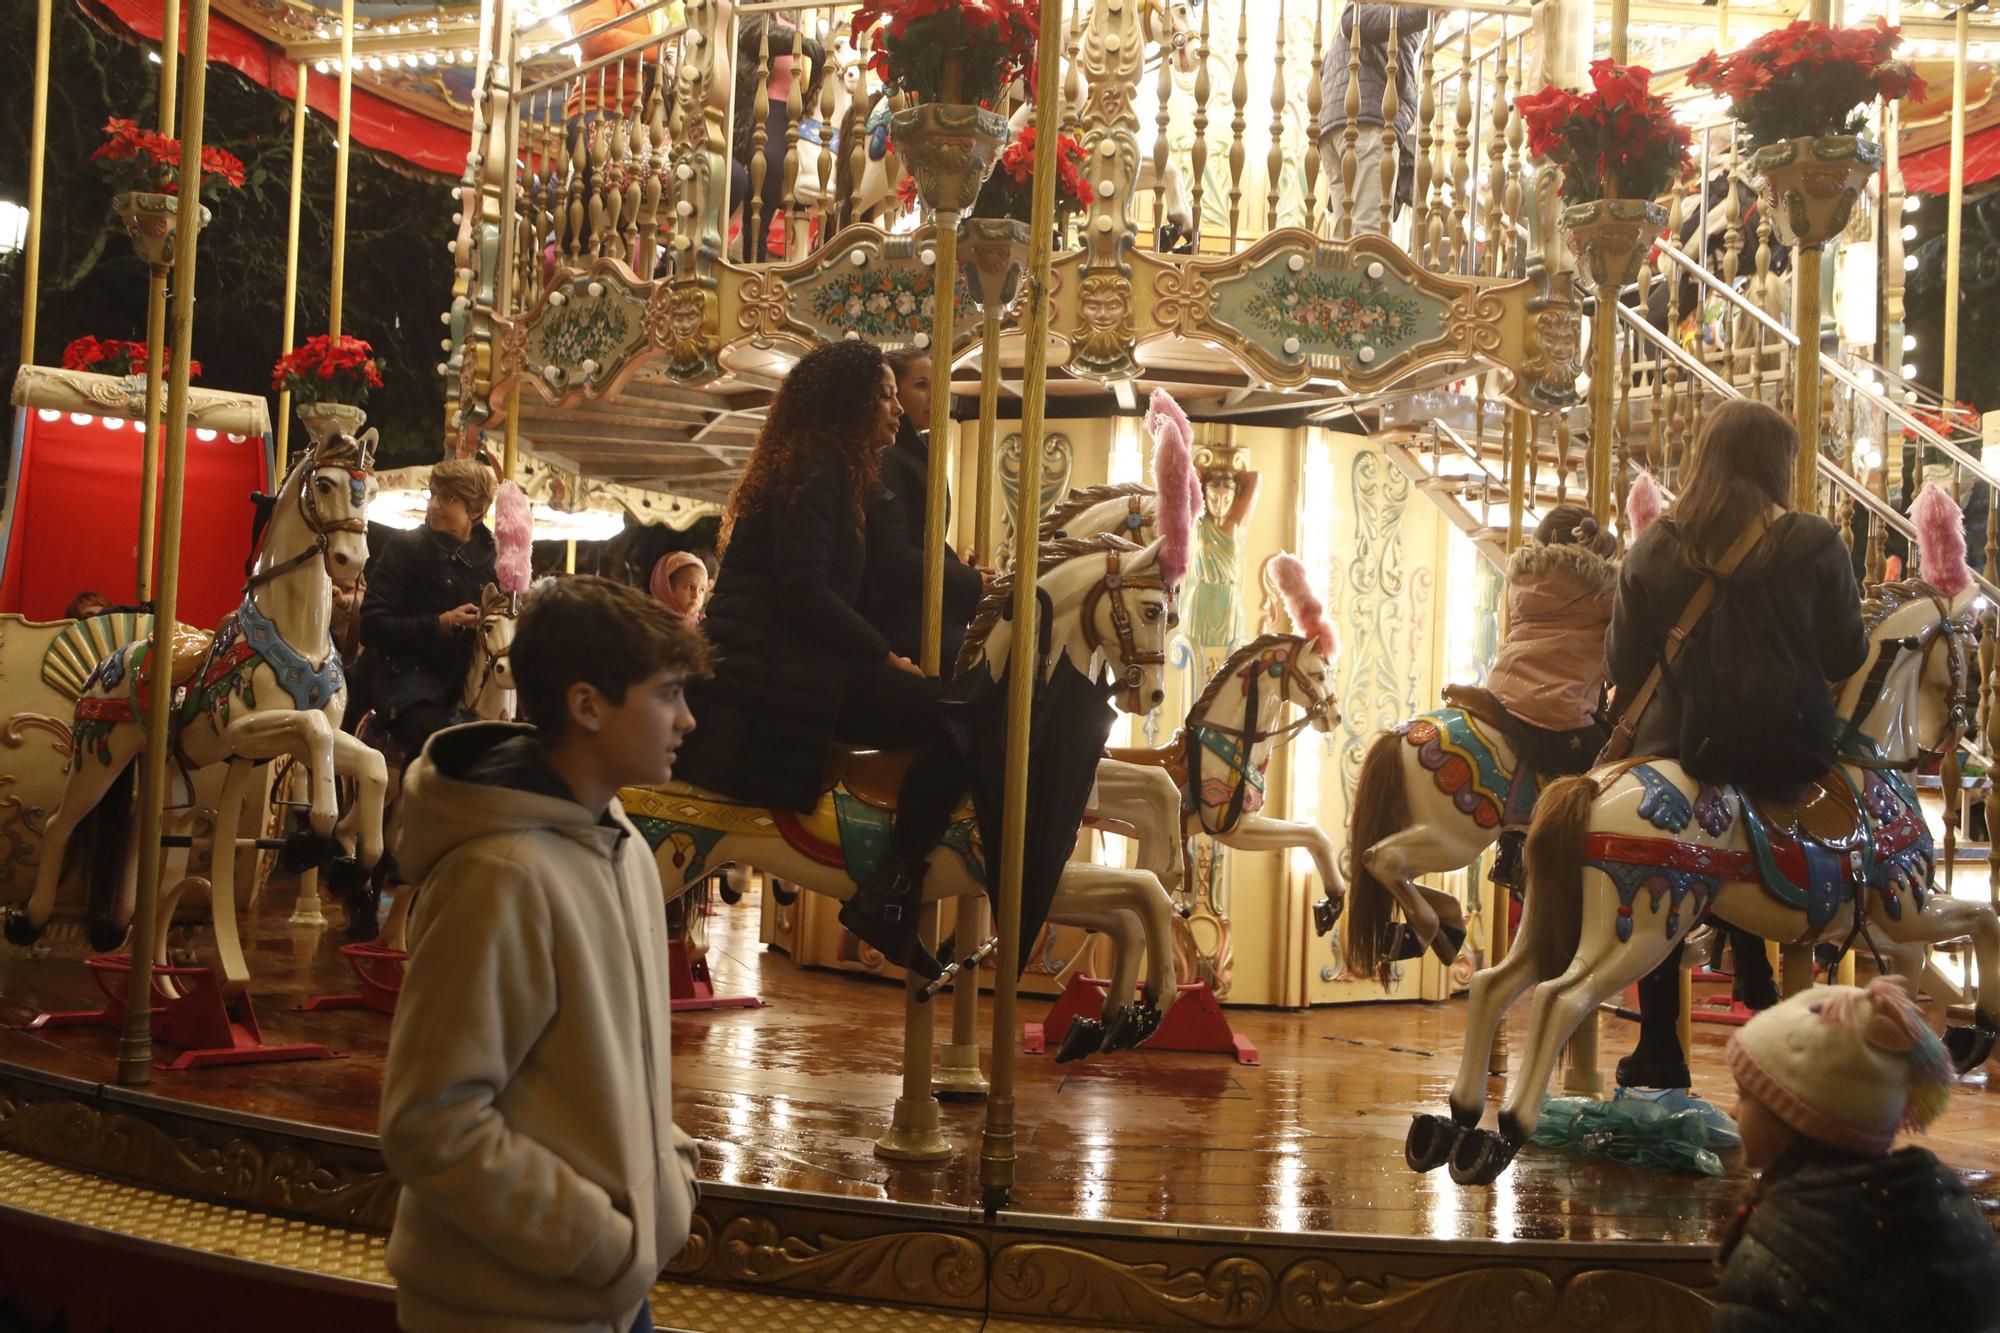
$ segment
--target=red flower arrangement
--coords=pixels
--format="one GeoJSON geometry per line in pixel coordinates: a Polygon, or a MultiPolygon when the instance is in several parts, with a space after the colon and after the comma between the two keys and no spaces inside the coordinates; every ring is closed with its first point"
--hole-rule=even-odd
{"type": "Polygon", "coordinates": [[[291,392],[294,404],[337,403],[360,407],[370,390],[384,387],[370,344],[355,337],[318,335],[279,359],[273,369],[272,388],[274,392],[291,392]]]}
{"type": "MultiPolygon", "coordinates": [[[[1003,152],[992,175],[988,178],[971,212],[974,217],[1005,217],[1024,222],[1031,220],[1037,131],[1029,126],[1018,133],[1003,152]]],[[[1094,200],[1094,191],[1082,173],[1087,154],[1078,140],[1058,131],[1055,159],[1057,172],[1056,207],[1059,213],[1087,208],[1094,200]]]]}
{"type": "MultiPolygon", "coordinates": [[[[150,363],[146,343],[120,340],[102,340],[87,335],[73,341],[65,348],[61,363],[63,369],[122,377],[145,374],[150,363]]],[[[189,366],[190,379],[199,378],[202,373],[201,362],[191,360],[189,366]]],[[[171,350],[163,352],[166,361],[171,362],[171,350]]]]}
{"type": "Polygon", "coordinates": [[[1890,59],[1900,40],[1900,30],[1879,19],[1873,27],[1839,28],[1804,20],[1762,35],[1738,51],[1725,56],[1712,51],[1697,60],[1688,73],[1688,84],[1710,90],[1731,100],[1730,115],[1742,124],[1754,146],[1763,147],[1795,138],[1859,133],[1865,125],[1863,105],[1879,98],[1893,99],[1922,94],[1927,86],[1909,63],[1890,59]]]}
{"type": "MultiPolygon", "coordinates": [[[[105,124],[106,140],[92,153],[92,160],[103,163],[119,192],[178,194],[182,143],[174,137],[141,128],[131,119],[113,118],[105,124]]],[[[202,190],[205,194],[217,187],[241,188],[245,181],[245,167],[239,159],[221,148],[205,145],[201,152],[202,190]]]]}
{"type": "Polygon", "coordinates": [[[1676,119],[1664,99],[1648,90],[1652,71],[1642,67],[1617,65],[1600,59],[1590,66],[1593,91],[1579,94],[1552,85],[1518,100],[1517,105],[1525,121],[1531,154],[1562,168],[1562,197],[1572,205],[1619,197],[1649,200],[1664,192],[1689,164],[1692,142],[1690,130],[1676,119]]]}
{"type": "MultiPolygon", "coordinates": [[[[1958,442],[1966,435],[1978,435],[1980,428],[1980,413],[1971,405],[1960,401],[1933,407],[1912,407],[1911,415],[1916,421],[1947,441],[1958,442]]],[[[1915,431],[1905,428],[1904,435],[1912,439],[1919,438],[1915,431]]]]}
{"type": "Polygon", "coordinates": [[[1024,0],[863,0],[850,23],[857,40],[874,28],[870,67],[886,86],[923,102],[994,104],[1009,83],[1031,70],[1038,33],[1038,15],[1024,0]]]}

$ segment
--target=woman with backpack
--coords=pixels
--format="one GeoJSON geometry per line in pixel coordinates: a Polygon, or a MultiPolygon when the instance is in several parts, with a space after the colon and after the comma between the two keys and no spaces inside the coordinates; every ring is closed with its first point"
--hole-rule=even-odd
{"type": "MultiPolygon", "coordinates": [[[[1622,726],[1632,756],[1674,758],[1688,775],[1706,783],[1738,785],[1754,797],[1793,799],[1833,766],[1835,720],[1830,684],[1858,670],[1868,651],[1858,588],[1847,547],[1826,519],[1790,509],[1799,436],[1792,422],[1761,401],[1732,399],[1710,413],[1697,440],[1692,475],[1670,511],[1647,529],[1623,560],[1605,658],[1618,712],[1631,707],[1657,668],[1661,677],[1638,718],[1622,726]],[[1712,580],[1712,600],[1669,665],[1664,652],[1690,601],[1712,580]]],[[[1684,1087],[1691,1081],[1677,1032],[1679,946],[1640,986],[1642,1021],[1639,1046],[1618,1065],[1622,1086],[1684,1087]]],[[[1732,930],[1740,999],[1759,1009],[1777,1000],[1764,949],[1756,937],[1732,930]]]]}

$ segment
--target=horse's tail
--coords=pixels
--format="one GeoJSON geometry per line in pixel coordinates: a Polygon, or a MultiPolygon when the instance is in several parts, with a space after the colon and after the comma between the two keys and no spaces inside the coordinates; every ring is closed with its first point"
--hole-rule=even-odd
{"type": "MultiPolygon", "coordinates": [[[[126,765],[91,811],[75,826],[69,845],[70,849],[87,848],[86,905],[85,930],[90,947],[102,953],[115,949],[122,940],[131,922],[119,920],[118,901],[124,885],[131,840],[135,768],[137,761],[126,765]]],[[[75,763],[92,762],[86,755],[78,755],[75,763]]]]}
{"type": "Polygon", "coordinates": [[[1374,845],[1407,827],[1410,817],[1401,756],[1402,738],[1386,731],[1372,742],[1365,756],[1356,785],[1349,828],[1348,851],[1349,896],[1346,909],[1345,954],[1348,971],[1359,976],[1375,976],[1382,965],[1382,935],[1394,902],[1388,887],[1368,869],[1365,853],[1374,845]]]}
{"type": "Polygon", "coordinates": [[[1526,841],[1523,937],[1517,944],[1532,950],[1538,974],[1545,979],[1560,975],[1575,956],[1580,938],[1583,848],[1594,804],[1602,790],[1595,778],[1587,774],[1560,779],[1537,798],[1534,819],[1526,841]]]}

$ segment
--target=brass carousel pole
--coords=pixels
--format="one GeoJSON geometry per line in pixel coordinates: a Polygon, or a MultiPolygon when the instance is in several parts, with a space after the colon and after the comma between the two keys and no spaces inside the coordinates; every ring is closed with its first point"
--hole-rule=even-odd
{"type": "MultiPolygon", "coordinates": [[[[1001,301],[987,301],[982,308],[980,410],[973,496],[973,552],[982,563],[991,562],[991,492],[1000,372],[1001,301]]],[[[977,1021],[979,1002],[979,968],[969,970],[954,983],[952,1035],[940,1054],[936,1085],[941,1093],[966,1097],[983,1096],[990,1087],[980,1067],[977,1021]]],[[[989,920],[984,896],[961,897],[955,929],[962,951],[985,939],[989,920]]]]}
{"type": "MultiPolygon", "coordinates": [[[[1822,374],[1819,366],[1823,243],[1808,243],[1803,236],[1794,248],[1794,331],[1799,341],[1795,359],[1793,389],[1794,418],[1800,437],[1794,483],[1794,508],[1812,513],[1817,505],[1817,468],[1821,428],[1822,374]]],[[[1807,16],[1812,22],[1831,23],[1831,0],[1811,0],[1807,16]]]]}
{"type": "MultiPolygon", "coordinates": [[[[188,23],[188,77],[182,114],[180,179],[175,266],[180,278],[173,295],[173,343],[163,442],[165,479],[159,583],[150,654],[156,664],[169,659],[176,615],[185,476],[189,367],[193,322],[197,241],[201,223],[200,189],[210,0],[190,0],[188,23]]],[[[151,1082],[151,981],[158,926],[155,916],[161,861],[161,834],[173,684],[171,671],[155,670],[147,683],[146,740],[140,770],[138,873],[132,930],[130,984],[118,1062],[118,1081],[131,1086],[151,1082]]]]}
{"type": "Polygon", "coordinates": [[[341,0],[341,42],[332,233],[331,285],[327,334],[336,339],[342,331],[349,168],[351,145],[351,120],[354,0],[341,0]]]}
{"type": "MultiPolygon", "coordinates": [[[[1968,90],[1968,6],[1960,5],[1954,19],[1954,33],[1949,192],[1947,223],[1942,394],[1947,408],[1956,400],[1959,359],[1958,339],[1961,310],[1959,284],[1961,278],[1965,163],[1965,101],[1968,90]]],[[[1923,461],[1919,459],[1919,478],[1923,461]]]]}
{"type": "MultiPolygon", "coordinates": [[[[1023,483],[1016,494],[1013,627],[1000,884],[991,1081],[981,1152],[982,1203],[990,1213],[1007,1204],[1015,1173],[1014,1075],[1019,1036],[1016,1007],[1019,974],[1029,730],[1039,629],[1036,487],[1023,483]]],[[[1042,132],[1036,140],[1027,305],[1021,326],[1028,330],[1023,371],[1021,434],[1025,456],[1034,456],[1029,441],[1039,441],[1044,425],[1048,351],[1049,293],[1055,209],[1057,135],[1042,132]]],[[[1059,59],[1037,59],[1036,124],[1049,128],[1058,124],[1059,59]]],[[[1052,55],[1062,49],[1063,0],[1041,0],[1038,51],[1052,55]]]]}
{"type": "MultiPolygon", "coordinates": [[[[295,92],[293,112],[291,172],[281,354],[288,354],[294,346],[304,150],[307,116],[308,66],[300,61],[295,68],[295,92]]],[[[289,430],[292,403],[290,389],[280,393],[277,427],[276,477],[283,477],[288,468],[289,430]]]]}
{"type": "Polygon", "coordinates": [[[19,359],[23,365],[35,364],[35,350],[42,220],[53,0],[37,0],[31,124],[27,228],[23,258],[23,299],[19,359]]]}
{"type": "MultiPolygon", "coordinates": [[[[1591,367],[1589,393],[1591,431],[1588,474],[1589,506],[1600,527],[1610,527],[1616,486],[1613,471],[1615,418],[1614,407],[1617,373],[1617,307],[1620,293],[1614,289],[1597,291],[1591,326],[1591,367]]],[[[1624,65],[1628,58],[1629,0],[1613,0],[1609,56],[1614,63],[1624,65]]]]}
{"type": "MultiPolygon", "coordinates": [[[[161,401],[167,368],[164,363],[169,267],[154,263],[149,270],[147,337],[148,358],[136,579],[137,598],[143,603],[154,599],[157,537],[157,516],[161,446],[161,401]]],[[[164,0],[160,46],[159,129],[162,134],[173,136],[175,124],[180,17],[178,0],[164,0]]]]}
{"type": "MultiPolygon", "coordinates": [[[[930,266],[933,275],[934,315],[930,338],[932,394],[929,429],[920,666],[927,677],[940,675],[947,471],[947,438],[950,427],[950,381],[956,312],[958,208],[937,208],[930,266]]],[[[951,1149],[939,1128],[939,1109],[933,1089],[933,1008],[920,997],[928,982],[913,972],[906,976],[904,1088],[896,1103],[891,1128],[875,1142],[878,1154],[898,1161],[932,1161],[949,1157],[951,1149]]],[[[926,948],[936,947],[939,908],[933,903],[921,908],[920,936],[926,948]]],[[[960,934],[958,948],[967,952],[982,942],[960,934]]]]}

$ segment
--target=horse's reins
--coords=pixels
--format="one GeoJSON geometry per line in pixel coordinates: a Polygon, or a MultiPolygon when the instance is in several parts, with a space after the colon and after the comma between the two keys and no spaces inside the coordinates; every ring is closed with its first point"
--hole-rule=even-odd
{"type": "Polygon", "coordinates": [[[1154,575],[1126,575],[1121,571],[1119,551],[1106,551],[1107,575],[1087,595],[1083,608],[1083,626],[1086,645],[1093,654],[1105,646],[1103,638],[1097,633],[1095,612],[1098,601],[1110,597],[1110,613],[1120,658],[1126,666],[1119,680],[1126,688],[1136,690],[1143,684],[1145,667],[1165,667],[1165,650],[1142,652],[1137,647],[1130,610],[1123,597],[1127,589],[1157,589],[1167,592],[1169,597],[1168,625],[1179,623],[1172,609],[1172,592],[1164,578],[1154,575]]]}
{"type": "Polygon", "coordinates": [[[511,606],[514,599],[510,596],[510,607],[505,609],[496,607],[483,613],[479,628],[479,650],[486,656],[476,683],[469,683],[461,699],[461,711],[472,713],[502,664],[510,660],[511,644],[498,650],[491,649],[486,645],[485,630],[491,622],[517,614],[511,606]]]}
{"type": "MultiPolygon", "coordinates": [[[[1256,745],[1273,740],[1289,740],[1335,706],[1332,694],[1317,697],[1309,704],[1301,704],[1302,714],[1283,726],[1262,730],[1257,729],[1260,688],[1265,672],[1252,669],[1244,690],[1245,707],[1242,725],[1234,728],[1191,719],[1186,732],[1184,762],[1188,770],[1188,791],[1194,794],[1199,812],[1202,754],[1207,748],[1195,733],[1198,728],[1210,730],[1236,739],[1241,745],[1246,764],[1256,745]]],[[[1248,782],[1248,770],[1241,764],[1230,764],[1238,776],[1220,830],[1232,829],[1240,820],[1248,782]]],[[[1296,679],[1310,685],[1298,670],[1295,657],[1286,656],[1284,678],[1287,682],[1296,679]]],[[[1204,818],[1204,830],[1214,834],[1208,827],[1204,818]]]]}
{"type": "Polygon", "coordinates": [[[1940,618],[1915,635],[1880,642],[1876,660],[1838,740],[1837,748],[1845,757],[1865,720],[1878,704],[1890,673],[1906,650],[1920,653],[1919,678],[1927,674],[1930,655],[1941,642],[1952,646],[1944,728],[1934,745],[1920,747],[1907,759],[1857,755],[1843,760],[1861,768],[1910,772],[1943,755],[1968,724],[1964,655],[1956,649],[1962,631],[1941,595],[1927,589],[1927,594],[1940,618]]]}

